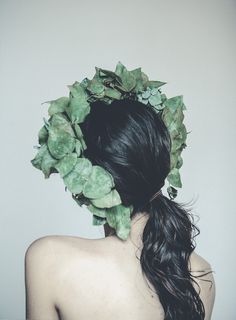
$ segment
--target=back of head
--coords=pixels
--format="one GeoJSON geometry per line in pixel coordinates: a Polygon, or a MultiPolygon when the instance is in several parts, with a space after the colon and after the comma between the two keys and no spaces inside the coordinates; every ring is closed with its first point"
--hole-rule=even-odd
{"type": "Polygon", "coordinates": [[[195,248],[193,242],[193,231],[198,230],[191,221],[189,213],[178,203],[162,195],[149,202],[150,197],[164,185],[166,177],[170,171],[170,161],[171,141],[169,133],[159,113],[138,101],[125,99],[114,101],[109,105],[99,101],[92,103],[90,112],[81,126],[87,148],[83,154],[95,165],[99,165],[112,174],[116,188],[120,195],[122,202],[125,206],[132,205],[134,209],[132,213],[131,218],[138,212],[146,211],[149,217],[144,229],[142,238],[143,244],[140,260],[143,273],[152,284],[164,308],[166,320],[192,319],[197,320],[204,319],[205,312],[203,303],[192,285],[193,278],[190,273],[188,267],[189,256],[195,248]]]}
{"type": "Polygon", "coordinates": [[[83,154],[94,164],[100,165],[112,174],[116,188],[120,195],[124,205],[133,205],[134,209],[132,215],[140,211],[154,193],[162,187],[167,176],[170,170],[170,156],[171,140],[167,129],[159,113],[155,112],[152,108],[146,106],[140,102],[128,99],[124,99],[111,102],[109,106],[101,101],[97,101],[91,104],[91,110],[89,114],[81,125],[87,147],[83,154]]]}

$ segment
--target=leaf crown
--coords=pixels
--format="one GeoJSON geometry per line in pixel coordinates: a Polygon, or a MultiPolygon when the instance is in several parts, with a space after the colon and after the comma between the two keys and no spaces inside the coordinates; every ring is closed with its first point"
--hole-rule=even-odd
{"type": "Polygon", "coordinates": [[[184,104],[182,94],[168,99],[165,94],[161,94],[161,88],[167,82],[151,81],[140,67],[129,71],[119,60],[114,71],[107,70],[95,67],[96,72],[92,79],[84,78],[81,82],[75,81],[73,85],[69,85],[69,97],[63,97],[42,103],[49,103],[48,113],[49,119],[44,119],[44,124],[37,135],[39,144],[37,154],[31,161],[32,165],[43,172],[45,178],[49,178],[52,173],[59,173],[66,187],[71,193],[74,200],[81,206],[85,205],[93,215],[92,225],[102,225],[107,223],[115,230],[118,237],[123,240],[127,240],[131,227],[131,214],[134,206],[123,206],[120,196],[115,187],[114,179],[110,173],[99,165],[92,165],[89,159],[84,156],[83,151],[87,148],[85,143],[80,125],[89,113],[91,108],[90,104],[98,100],[102,101],[108,105],[113,101],[126,98],[137,100],[161,114],[163,120],[170,134],[171,140],[171,168],[167,178],[169,185],[167,189],[170,198],[174,199],[177,195],[176,187],[181,188],[182,184],[179,170],[183,163],[181,152],[186,146],[187,131],[183,121],[184,117],[183,110],[187,109],[184,104]]]}

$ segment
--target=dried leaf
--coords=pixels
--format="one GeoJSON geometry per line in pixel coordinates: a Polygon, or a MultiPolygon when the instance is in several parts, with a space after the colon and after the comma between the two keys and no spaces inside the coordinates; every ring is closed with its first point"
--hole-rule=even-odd
{"type": "Polygon", "coordinates": [[[66,186],[70,192],[75,194],[79,194],[82,192],[84,184],[85,184],[91,174],[92,170],[92,165],[90,161],[86,158],[78,158],[75,166],[72,171],[63,178],[64,182],[66,186]]]}
{"type": "Polygon", "coordinates": [[[94,199],[102,197],[109,193],[114,186],[114,181],[112,176],[108,171],[101,167],[96,165],[94,165],[92,171],[92,172],[88,180],[85,184],[83,188],[83,195],[91,199],[94,199]]]}

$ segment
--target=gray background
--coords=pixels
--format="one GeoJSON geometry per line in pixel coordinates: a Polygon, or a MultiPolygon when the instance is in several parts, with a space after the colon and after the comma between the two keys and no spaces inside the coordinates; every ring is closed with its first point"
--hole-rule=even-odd
{"type": "Polygon", "coordinates": [[[37,238],[51,234],[71,235],[89,238],[100,238],[104,236],[103,228],[92,226],[90,211],[78,207],[64,187],[61,179],[56,175],[45,181],[42,173],[31,166],[30,161],[36,153],[32,146],[37,144],[37,133],[42,124],[42,118],[47,115],[47,104],[40,105],[45,101],[68,95],[68,85],[87,77],[91,79],[95,72],[95,66],[115,71],[115,66],[119,60],[130,70],[139,67],[153,80],[160,80],[168,83],[161,89],[168,97],[183,94],[186,106],[185,121],[189,133],[187,142],[188,146],[183,152],[184,164],[180,171],[184,188],[179,189],[178,201],[186,202],[194,200],[194,213],[200,217],[198,224],[202,232],[197,239],[197,252],[210,262],[214,270],[217,288],[213,319],[235,319],[235,210],[235,110],[236,96],[235,91],[236,69],[235,61],[236,53],[235,35],[236,23],[236,2],[227,0],[175,1],[88,1],[24,1],[0,0],[0,38],[1,44],[0,69],[0,117],[1,157],[0,247],[1,257],[0,286],[0,319],[24,319],[24,254],[30,243],[37,238]]]}

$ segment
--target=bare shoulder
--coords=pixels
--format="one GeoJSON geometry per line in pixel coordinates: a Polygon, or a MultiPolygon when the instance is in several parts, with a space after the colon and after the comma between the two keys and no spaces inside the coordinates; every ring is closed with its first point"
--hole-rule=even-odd
{"type": "Polygon", "coordinates": [[[63,319],[92,318],[92,313],[96,310],[103,310],[102,306],[109,296],[109,300],[110,305],[113,303],[114,289],[111,285],[111,281],[118,278],[115,274],[117,269],[117,257],[114,251],[113,245],[110,246],[104,239],[91,239],[69,236],[47,236],[35,240],[28,248],[26,254],[26,261],[39,261],[33,263],[36,267],[40,262],[40,267],[45,264],[43,277],[46,281],[40,283],[42,292],[51,292],[50,299],[56,307],[63,319]],[[91,297],[96,297],[96,299],[91,299],[91,297]]]}
{"type": "Polygon", "coordinates": [[[57,266],[59,271],[64,265],[69,263],[70,261],[74,263],[79,260],[84,261],[87,257],[87,263],[89,258],[97,258],[103,256],[105,253],[104,247],[102,244],[102,239],[88,239],[80,237],[59,235],[48,235],[37,239],[32,242],[27,249],[25,255],[25,261],[29,263],[36,259],[40,260],[42,264],[43,263],[52,265],[53,263],[57,266]],[[60,264],[57,262],[60,261],[60,264]]]}
{"type": "MultiPolygon", "coordinates": [[[[25,262],[29,270],[40,265],[40,269],[44,269],[44,273],[50,274],[49,282],[54,281],[57,285],[59,291],[61,290],[65,283],[69,283],[71,278],[75,282],[80,282],[80,288],[82,288],[87,279],[93,280],[95,285],[97,277],[101,279],[102,271],[107,270],[106,274],[108,277],[109,263],[115,265],[114,261],[117,255],[111,253],[115,251],[109,246],[104,245],[104,239],[90,239],[72,236],[52,235],[39,238],[32,242],[25,253],[25,262]]],[[[55,287],[53,292],[56,292],[55,287]]]]}
{"type": "Polygon", "coordinates": [[[190,269],[191,273],[194,278],[195,281],[194,286],[197,292],[199,292],[200,297],[204,305],[206,313],[206,315],[205,319],[207,320],[211,319],[211,316],[214,304],[215,298],[215,282],[213,274],[214,270],[212,268],[211,264],[204,258],[195,252],[193,252],[190,257],[190,269]]]}

